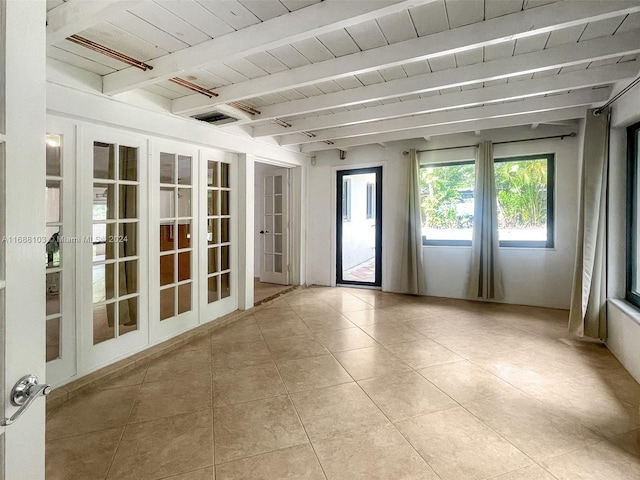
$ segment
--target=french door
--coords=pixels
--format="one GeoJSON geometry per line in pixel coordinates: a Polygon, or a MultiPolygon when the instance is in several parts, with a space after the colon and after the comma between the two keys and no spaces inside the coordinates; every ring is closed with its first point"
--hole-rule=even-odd
{"type": "Polygon", "coordinates": [[[153,140],[152,165],[150,169],[150,184],[152,188],[150,214],[152,221],[150,254],[152,259],[150,267],[150,278],[151,302],[150,313],[152,342],[164,339],[193,327],[198,323],[197,312],[197,255],[199,224],[197,220],[197,209],[195,188],[198,184],[198,152],[196,148],[183,144],[157,141],[153,140]]]}
{"type": "Polygon", "coordinates": [[[144,139],[105,129],[84,128],[83,135],[82,163],[77,164],[81,180],[79,221],[81,232],[79,252],[80,256],[77,280],[80,286],[81,305],[82,371],[86,372],[110,363],[116,358],[137,350],[148,343],[148,316],[147,247],[148,243],[147,180],[147,143],[144,139]]]}
{"type": "Polygon", "coordinates": [[[350,285],[381,286],[382,234],[382,167],[372,167],[359,169],[343,170],[337,172],[336,252],[336,283],[350,285]]]}
{"type": "Polygon", "coordinates": [[[27,375],[36,375],[42,385],[45,381],[45,330],[43,317],[45,310],[45,279],[43,262],[45,213],[45,137],[46,133],[45,62],[45,36],[46,2],[4,1],[0,3],[0,104],[0,284],[0,421],[4,426],[0,426],[0,479],[26,478],[36,480],[44,479],[45,401],[39,398],[13,423],[5,421],[18,413],[18,407],[11,404],[11,391],[21,378],[27,375]]]}
{"type": "Polygon", "coordinates": [[[289,190],[289,170],[285,168],[274,168],[264,173],[262,189],[262,203],[261,242],[260,249],[261,253],[260,282],[271,283],[285,285],[289,285],[289,210],[288,206],[289,190]]]}

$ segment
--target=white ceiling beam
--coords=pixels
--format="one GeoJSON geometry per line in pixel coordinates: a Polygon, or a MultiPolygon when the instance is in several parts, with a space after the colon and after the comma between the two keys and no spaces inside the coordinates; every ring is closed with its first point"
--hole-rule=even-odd
{"type": "Polygon", "coordinates": [[[381,142],[388,142],[442,135],[510,127],[529,124],[537,122],[543,123],[547,121],[560,121],[583,118],[586,112],[586,107],[574,107],[550,111],[503,117],[483,119],[462,123],[424,127],[372,135],[337,140],[331,145],[321,142],[302,145],[301,153],[310,153],[323,150],[340,149],[381,142]]]}
{"type": "Polygon", "coordinates": [[[291,127],[284,127],[274,124],[254,127],[253,136],[258,137],[298,133],[304,131],[313,131],[328,128],[431,112],[446,109],[467,107],[485,103],[503,101],[532,96],[590,87],[607,84],[633,77],[638,73],[639,66],[634,61],[620,64],[600,67],[578,72],[539,78],[477,89],[451,93],[409,101],[395,103],[318,117],[290,121],[291,127]]]}
{"type": "Polygon", "coordinates": [[[144,71],[131,67],[104,76],[103,93],[112,95],[158,82],[209,65],[220,64],[246,56],[347,27],[435,0],[376,0],[358,1],[324,0],[324,1],[298,10],[201,43],[146,62],[153,66],[153,70],[144,71]]]}
{"type": "Polygon", "coordinates": [[[72,35],[87,29],[92,26],[107,20],[123,12],[128,9],[144,0],[69,0],[48,11],[47,18],[46,36],[48,45],[52,45],[57,43],[72,35]]]}
{"type": "Polygon", "coordinates": [[[172,112],[178,114],[201,111],[213,105],[245,99],[351,75],[468,50],[498,43],[627,14],[640,10],[640,2],[565,1],[547,6],[527,10],[443,32],[430,35],[297,68],[217,89],[219,96],[211,99],[204,98],[200,95],[190,95],[173,100],[172,112]]]}
{"type": "Polygon", "coordinates": [[[289,116],[342,107],[370,101],[379,100],[417,93],[421,93],[524,74],[553,69],[621,56],[634,54],[640,52],[640,31],[636,30],[621,34],[548,49],[441,71],[391,81],[302,99],[284,102],[259,108],[262,114],[253,116],[255,121],[276,118],[284,119],[289,116]]]}
{"type": "Polygon", "coordinates": [[[314,139],[303,135],[291,135],[279,142],[281,146],[294,145],[329,140],[333,141],[342,138],[381,134],[392,131],[412,129],[418,127],[430,126],[473,121],[486,118],[519,115],[536,112],[548,111],[577,106],[591,105],[605,102],[609,98],[611,90],[609,87],[599,89],[578,91],[567,94],[544,97],[537,97],[518,101],[479,107],[453,110],[380,121],[359,125],[323,130],[316,133],[314,139]]]}

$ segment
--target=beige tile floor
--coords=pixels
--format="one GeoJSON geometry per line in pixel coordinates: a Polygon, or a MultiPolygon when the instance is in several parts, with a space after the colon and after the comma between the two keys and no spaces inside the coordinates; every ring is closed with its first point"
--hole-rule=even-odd
{"type": "Polygon", "coordinates": [[[606,480],[640,480],[640,387],[603,346],[566,337],[566,311],[397,295],[359,289],[312,288],[296,291],[235,323],[67,403],[49,415],[47,426],[47,480],[171,479],[176,480],[279,479],[606,480]]]}

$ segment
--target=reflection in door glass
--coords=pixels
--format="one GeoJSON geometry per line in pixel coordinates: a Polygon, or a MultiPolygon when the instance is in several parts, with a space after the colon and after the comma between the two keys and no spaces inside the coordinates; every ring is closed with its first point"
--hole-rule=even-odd
{"type": "Polygon", "coordinates": [[[342,279],[345,281],[375,283],[376,259],[376,219],[370,215],[371,207],[367,202],[375,202],[375,188],[370,187],[376,183],[376,173],[360,173],[362,174],[344,175],[343,180],[342,199],[342,279]]]}

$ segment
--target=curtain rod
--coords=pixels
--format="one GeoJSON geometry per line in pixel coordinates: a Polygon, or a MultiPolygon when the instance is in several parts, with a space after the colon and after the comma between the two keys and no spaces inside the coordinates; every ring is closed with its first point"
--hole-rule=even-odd
{"type": "Polygon", "coordinates": [[[602,111],[608,107],[630,90],[636,85],[640,82],[640,76],[635,79],[628,85],[601,107],[594,110],[593,113],[595,116],[599,116],[602,112],[602,111]]]}
{"type": "MultiPolygon", "coordinates": [[[[507,141],[493,143],[493,145],[516,143],[522,142],[539,140],[552,139],[558,138],[563,139],[566,137],[574,137],[577,135],[576,132],[570,132],[572,133],[559,135],[551,136],[540,137],[528,139],[523,139],[507,141]]],[[[466,148],[477,147],[479,144],[472,144],[470,145],[456,146],[422,150],[417,150],[416,153],[420,153],[436,151],[442,151],[446,150],[466,148]]],[[[403,155],[408,155],[410,151],[403,151],[403,155]]]]}

